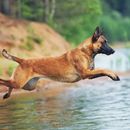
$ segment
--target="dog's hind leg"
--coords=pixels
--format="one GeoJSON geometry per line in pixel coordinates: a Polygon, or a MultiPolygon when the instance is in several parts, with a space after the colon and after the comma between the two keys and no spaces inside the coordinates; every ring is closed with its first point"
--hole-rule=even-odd
{"type": "Polygon", "coordinates": [[[0,79],[0,84],[3,85],[4,85],[9,88],[8,92],[3,96],[3,99],[7,99],[6,98],[10,97],[12,90],[13,90],[13,86],[11,82],[9,81],[11,80],[6,80],[0,79]]]}
{"type": "Polygon", "coordinates": [[[18,63],[22,63],[23,60],[19,58],[9,54],[4,48],[2,51],[2,55],[7,59],[15,61],[18,63]]]}
{"type": "Polygon", "coordinates": [[[38,81],[41,77],[34,77],[28,81],[22,88],[22,89],[31,91],[35,89],[36,87],[36,85],[38,81]]]}
{"type": "Polygon", "coordinates": [[[3,99],[9,98],[13,89],[14,88],[9,87],[9,88],[8,92],[4,94],[3,99]]]}

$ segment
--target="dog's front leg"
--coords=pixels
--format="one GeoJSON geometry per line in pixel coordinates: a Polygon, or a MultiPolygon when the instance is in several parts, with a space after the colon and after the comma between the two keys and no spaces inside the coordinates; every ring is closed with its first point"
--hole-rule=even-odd
{"type": "Polygon", "coordinates": [[[85,79],[86,78],[91,79],[99,77],[106,76],[110,77],[111,79],[115,81],[119,81],[120,80],[118,76],[113,72],[109,70],[97,69],[93,69],[95,70],[86,70],[82,71],[83,73],[82,74],[82,78],[85,79]]]}
{"type": "Polygon", "coordinates": [[[107,76],[111,78],[111,79],[115,81],[119,81],[120,80],[118,76],[113,72],[109,70],[103,69],[92,69],[94,70],[89,69],[89,65],[90,67],[88,60],[89,59],[85,59],[87,58],[81,55],[81,56],[79,55],[75,55],[77,56],[73,57],[74,63],[74,65],[76,69],[78,72],[78,74],[79,72],[82,79],[90,78],[88,79],[95,78],[103,76],[107,76]]]}
{"type": "Polygon", "coordinates": [[[88,79],[95,79],[96,78],[105,76],[106,75],[97,74],[96,75],[88,77],[88,79]]]}

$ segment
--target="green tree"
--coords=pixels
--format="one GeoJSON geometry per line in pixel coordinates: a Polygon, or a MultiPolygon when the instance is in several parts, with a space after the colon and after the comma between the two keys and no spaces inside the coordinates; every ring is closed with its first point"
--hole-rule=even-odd
{"type": "Polygon", "coordinates": [[[100,22],[99,18],[102,13],[102,9],[101,5],[100,0],[64,0],[66,1],[57,0],[56,13],[55,12],[54,23],[55,23],[54,26],[65,38],[73,43],[77,44],[81,42],[87,37],[91,35],[94,29],[98,26],[100,22]]]}

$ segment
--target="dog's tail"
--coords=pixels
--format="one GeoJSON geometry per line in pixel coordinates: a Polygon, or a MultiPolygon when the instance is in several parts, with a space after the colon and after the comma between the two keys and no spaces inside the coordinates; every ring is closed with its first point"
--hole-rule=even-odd
{"type": "Polygon", "coordinates": [[[15,61],[20,64],[23,62],[23,59],[21,59],[12,55],[8,54],[8,53],[4,48],[2,51],[2,55],[7,59],[15,61]]]}

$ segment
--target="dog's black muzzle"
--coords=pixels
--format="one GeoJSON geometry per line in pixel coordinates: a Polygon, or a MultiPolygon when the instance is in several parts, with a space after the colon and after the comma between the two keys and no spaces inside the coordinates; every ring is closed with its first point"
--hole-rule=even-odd
{"type": "Polygon", "coordinates": [[[109,55],[113,54],[115,52],[110,46],[109,47],[107,43],[104,43],[100,49],[100,51],[99,52],[104,54],[109,55]]]}

